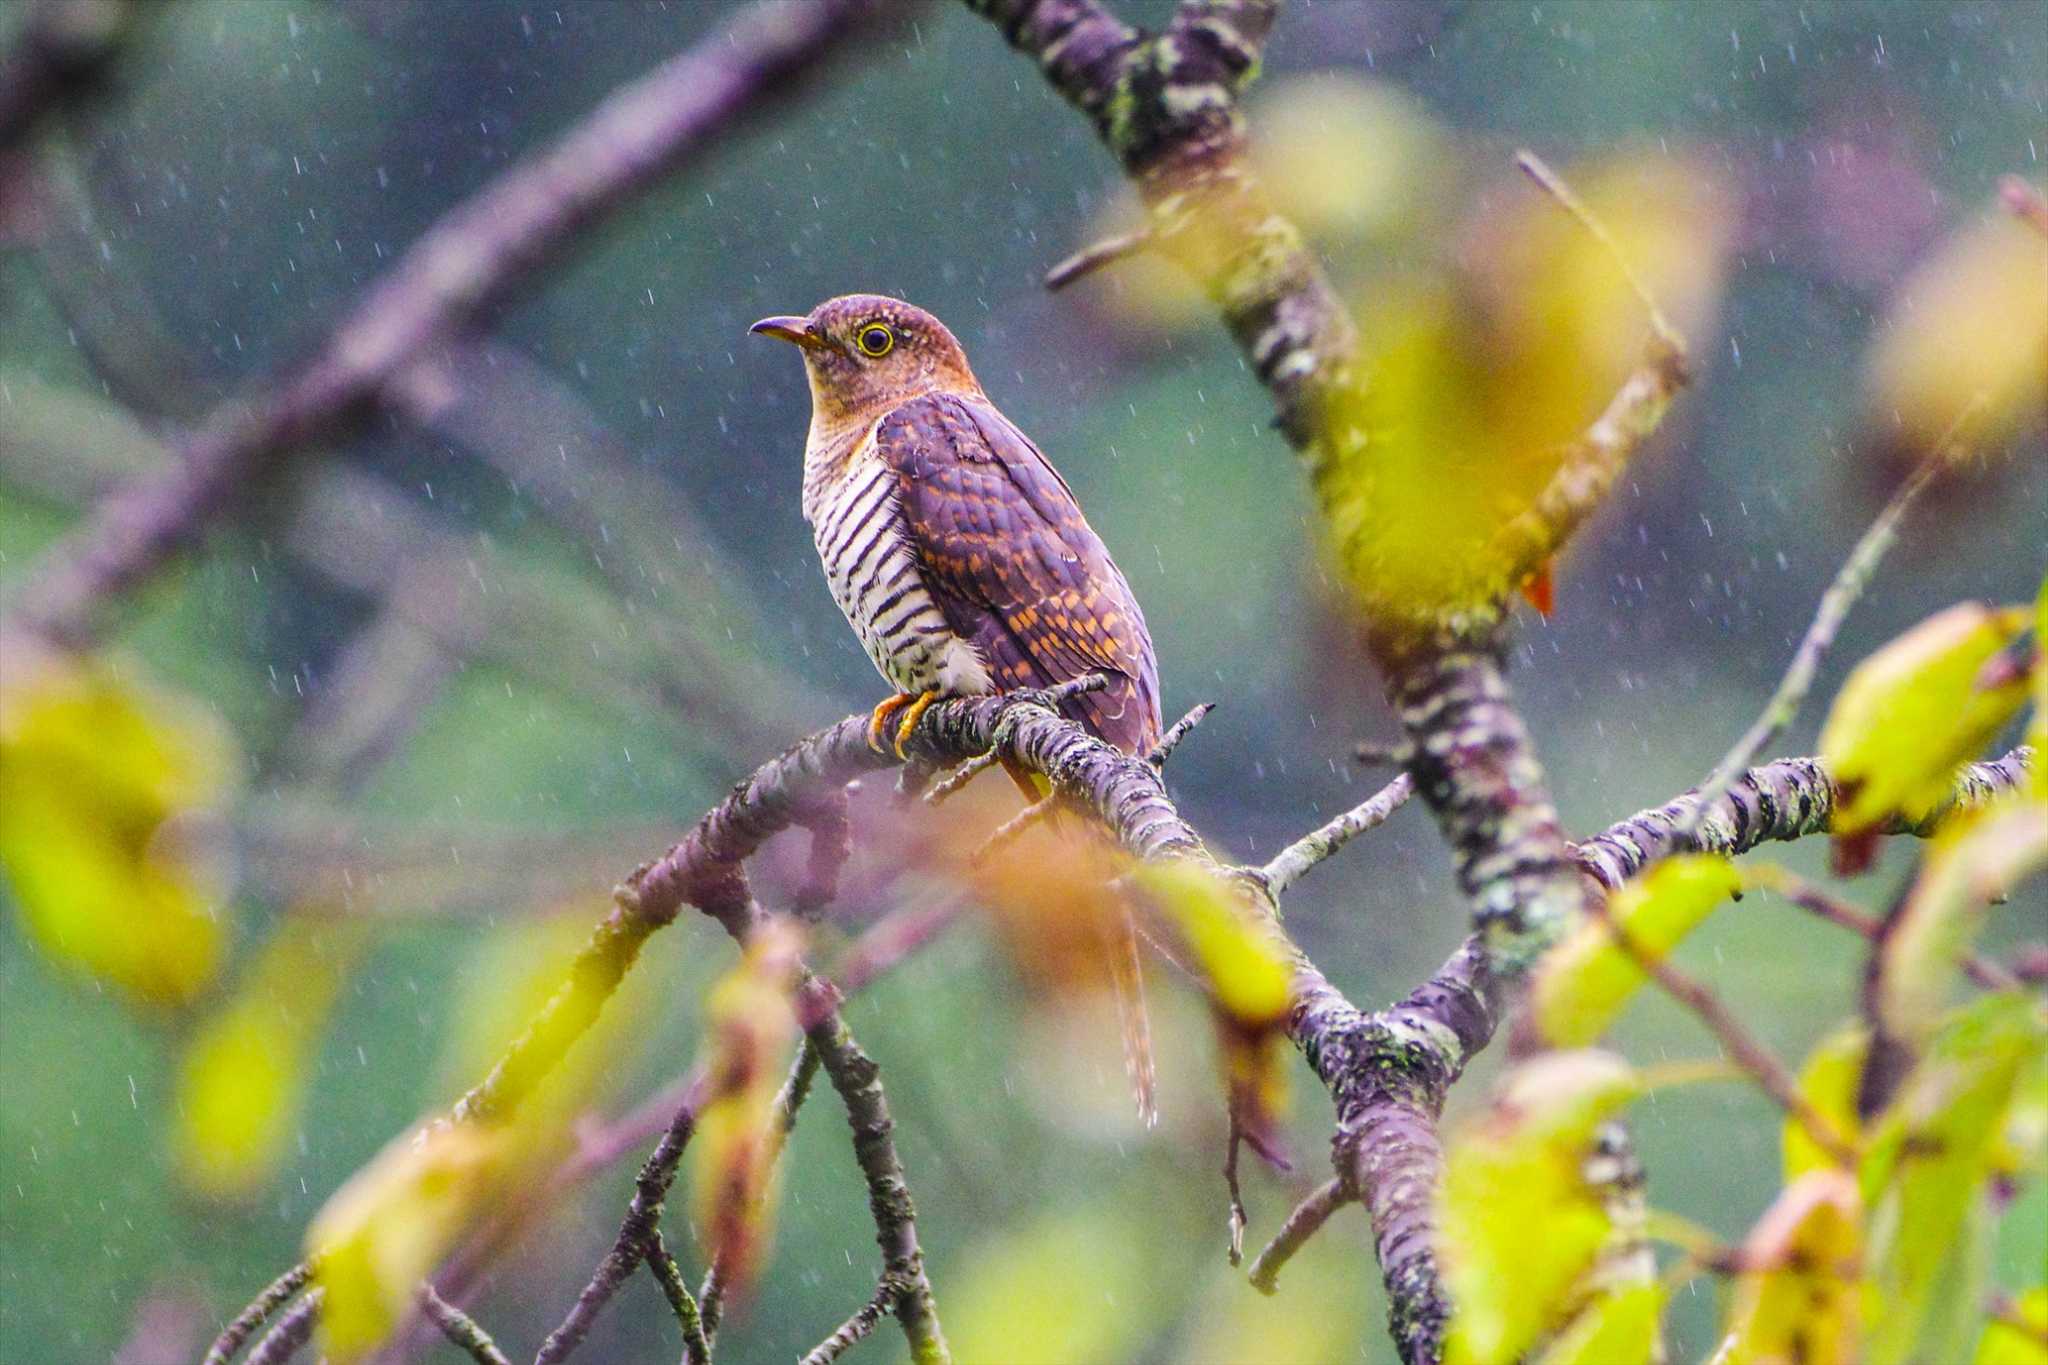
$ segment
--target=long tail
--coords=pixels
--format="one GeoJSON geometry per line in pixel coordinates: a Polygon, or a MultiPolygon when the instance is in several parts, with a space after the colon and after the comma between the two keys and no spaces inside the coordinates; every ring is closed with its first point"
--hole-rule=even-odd
{"type": "MultiPolygon", "coordinates": [[[[1137,929],[1127,910],[1117,912],[1114,924],[1104,925],[1103,945],[1117,1004],[1125,1066],[1139,1120],[1148,1129],[1157,1126],[1156,1075],[1148,1009],[1145,998],[1137,929]]],[[[1029,804],[1042,800],[1051,789],[1046,780],[1005,759],[1003,768],[1029,804]]],[[[1061,829],[1061,813],[1056,809],[1047,812],[1048,827],[1061,829]]]]}

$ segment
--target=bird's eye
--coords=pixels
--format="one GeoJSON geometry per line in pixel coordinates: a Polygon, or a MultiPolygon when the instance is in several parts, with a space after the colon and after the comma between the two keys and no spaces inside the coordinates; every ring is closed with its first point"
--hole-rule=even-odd
{"type": "Polygon", "coordinates": [[[895,335],[887,326],[877,323],[862,327],[856,337],[856,344],[862,353],[870,358],[879,358],[887,354],[895,345],[895,335]]]}

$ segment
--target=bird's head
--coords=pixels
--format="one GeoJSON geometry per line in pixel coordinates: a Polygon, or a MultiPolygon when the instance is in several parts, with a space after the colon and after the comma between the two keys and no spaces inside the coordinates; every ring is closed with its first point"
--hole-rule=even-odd
{"type": "Polygon", "coordinates": [[[911,398],[932,392],[981,393],[961,347],[950,331],[931,314],[896,299],[874,294],[853,294],[826,300],[805,316],[774,316],[754,323],[749,332],[789,341],[802,349],[812,393],[815,419],[831,424],[875,417],[911,398]]]}

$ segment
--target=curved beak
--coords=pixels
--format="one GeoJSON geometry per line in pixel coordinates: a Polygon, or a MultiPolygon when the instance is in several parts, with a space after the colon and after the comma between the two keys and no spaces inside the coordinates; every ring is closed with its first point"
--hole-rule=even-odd
{"type": "Polygon", "coordinates": [[[754,323],[749,329],[750,334],[769,336],[787,341],[807,350],[820,350],[826,347],[826,341],[811,330],[808,319],[801,316],[780,315],[768,317],[754,323]]]}

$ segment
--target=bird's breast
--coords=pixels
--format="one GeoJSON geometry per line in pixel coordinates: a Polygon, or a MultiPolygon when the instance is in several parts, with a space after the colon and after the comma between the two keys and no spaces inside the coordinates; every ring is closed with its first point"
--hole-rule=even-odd
{"type": "Polygon", "coordinates": [[[841,476],[806,492],[807,513],[832,595],[880,671],[903,691],[937,690],[953,694],[987,691],[987,676],[971,646],[954,634],[924,581],[917,554],[900,509],[895,474],[878,460],[855,458],[841,476]]]}

